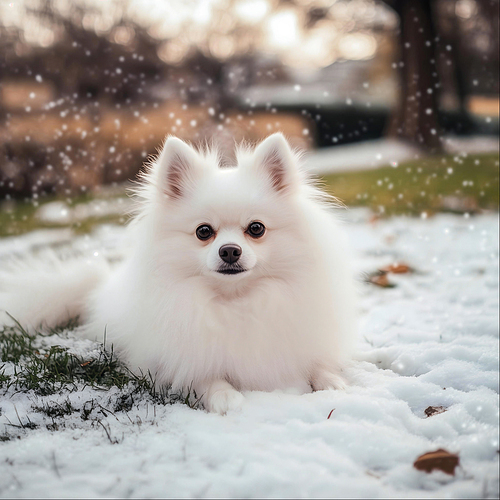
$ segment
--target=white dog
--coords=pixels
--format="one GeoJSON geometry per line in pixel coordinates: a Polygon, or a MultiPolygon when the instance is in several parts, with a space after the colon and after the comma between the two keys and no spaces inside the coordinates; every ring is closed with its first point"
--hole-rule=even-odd
{"type": "Polygon", "coordinates": [[[221,413],[240,407],[245,390],[271,390],[299,387],[318,390],[343,388],[344,384],[340,372],[350,358],[355,337],[355,294],[344,233],[333,215],[326,196],[309,182],[299,167],[299,160],[281,134],[273,134],[253,150],[239,148],[236,167],[220,167],[217,153],[213,151],[198,152],[177,138],[168,138],[157,161],[151,165],[138,192],[142,204],[130,227],[135,245],[130,256],[111,273],[95,262],[89,266],[79,261],[44,263],[41,269],[17,271],[0,296],[0,307],[29,328],[60,323],[71,316],[82,315],[87,337],[103,339],[103,332],[129,365],[152,373],[160,384],[172,384],[174,389],[193,389],[208,410],[221,413]]]}

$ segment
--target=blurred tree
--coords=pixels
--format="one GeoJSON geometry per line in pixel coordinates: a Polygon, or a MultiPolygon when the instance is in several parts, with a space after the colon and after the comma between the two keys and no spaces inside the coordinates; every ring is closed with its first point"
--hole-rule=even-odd
{"type": "Polygon", "coordinates": [[[399,37],[401,54],[398,66],[401,82],[398,103],[389,124],[387,134],[414,143],[432,153],[441,150],[440,133],[438,118],[438,103],[439,81],[436,64],[436,46],[437,38],[432,0],[384,0],[398,14],[400,21],[399,37]]]}
{"type": "MultiPolygon", "coordinates": [[[[3,60],[0,65],[4,77],[20,77],[31,74],[38,74],[45,80],[51,81],[59,96],[72,96],[85,99],[102,99],[106,96],[110,101],[123,102],[129,99],[145,99],[141,87],[148,81],[155,81],[165,74],[165,66],[157,55],[158,42],[148,35],[147,30],[122,19],[112,29],[109,34],[103,35],[84,27],[83,17],[93,9],[85,10],[78,6],[73,6],[69,13],[63,14],[53,6],[53,0],[45,0],[37,6],[27,7],[27,13],[39,20],[40,24],[50,28],[57,36],[56,41],[49,48],[24,44],[24,51],[19,55],[18,45],[22,43],[23,38],[17,33],[13,33],[14,42],[3,47],[3,60]]],[[[1,44],[8,43],[5,35],[5,41],[1,44]]]]}

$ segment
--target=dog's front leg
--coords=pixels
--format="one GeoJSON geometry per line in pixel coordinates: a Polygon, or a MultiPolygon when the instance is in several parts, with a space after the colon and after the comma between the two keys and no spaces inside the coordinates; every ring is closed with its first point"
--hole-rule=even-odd
{"type": "Polygon", "coordinates": [[[323,368],[317,368],[314,372],[311,378],[311,385],[314,391],[329,390],[334,389],[338,390],[342,390],[346,389],[347,385],[345,379],[340,375],[332,372],[323,368]]]}
{"type": "Polygon", "coordinates": [[[238,391],[228,382],[222,379],[204,382],[196,385],[195,389],[196,393],[201,395],[201,400],[204,406],[208,411],[225,415],[227,411],[239,409],[244,401],[243,395],[238,391]]]}

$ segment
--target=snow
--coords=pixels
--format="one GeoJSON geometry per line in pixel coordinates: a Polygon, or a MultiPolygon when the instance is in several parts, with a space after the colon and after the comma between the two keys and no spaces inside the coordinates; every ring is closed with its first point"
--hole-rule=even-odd
{"type": "MultiPolygon", "coordinates": [[[[389,165],[396,165],[402,162],[409,161],[422,156],[422,151],[415,146],[401,140],[384,138],[366,141],[359,143],[346,144],[319,149],[307,155],[307,169],[317,175],[340,172],[373,169],[389,165]]],[[[463,154],[470,154],[499,152],[499,142],[498,137],[490,136],[472,136],[468,137],[448,136],[444,138],[444,148],[447,153],[452,154],[458,153],[463,154]]]]}
{"type": "Polygon", "coordinates": [[[307,167],[309,171],[316,175],[349,171],[372,169],[387,165],[394,162],[402,162],[410,160],[420,153],[419,149],[411,145],[395,139],[383,139],[379,140],[364,141],[360,143],[341,145],[320,149],[307,155],[307,167]]]}
{"type": "Polygon", "coordinates": [[[130,198],[121,197],[112,199],[96,199],[86,203],[80,203],[72,207],[62,201],[55,201],[44,204],[37,210],[36,215],[37,219],[45,223],[66,225],[73,222],[86,220],[92,217],[103,217],[123,214],[127,210],[131,209],[132,203],[130,198]]]}
{"type": "Polygon", "coordinates": [[[65,244],[71,243],[73,235],[69,228],[63,228],[55,230],[43,229],[36,230],[21,236],[16,236],[0,239],[0,259],[7,258],[13,254],[22,254],[28,252],[35,251],[48,245],[65,244]]]}
{"type": "MultiPolygon", "coordinates": [[[[84,386],[74,393],[44,397],[11,391],[0,397],[0,432],[21,438],[0,443],[0,496],[7,498],[60,497],[183,497],[474,498],[498,498],[499,474],[498,236],[498,213],[466,217],[445,214],[422,219],[400,217],[370,222],[370,213],[361,209],[343,213],[356,256],[357,274],[368,273],[393,262],[407,262],[416,272],[388,275],[395,288],[381,288],[360,281],[361,329],[357,358],[346,374],[350,382],[348,390],[302,394],[278,391],[246,393],[242,410],[223,417],[179,404],[162,406],[145,397],[137,399],[129,411],[108,412],[120,395],[120,390],[100,391],[84,386]],[[455,477],[436,470],[429,475],[412,467],[418,455],[441,448],[460,455],[455,477]],[[68,400],[80,410],[94,400],[91,418],[83,420],[78,412],[56,419],[60,430],[47,430],[53,419],[33,410],[32,406],[68,400]],[[444,406],[447,411],[427,418],[424,411],[429,406],[444,406]],[[17,428],[20,422],[40,425],[36,430],[17,428]]],[[[106,225],[88,237],[76,237],[71,244],[80,250],[98,248],[109,252],[123,229],[106,225]]],[[[78,338],[75,331],[56,337],[46,337],[39,342],[56,343],[70,347],[75,353],[94,352],[95,344],[78,338]]],[[[33,236],[0,240],[0,247],[19,252],[32,247],[33,236]]]]}

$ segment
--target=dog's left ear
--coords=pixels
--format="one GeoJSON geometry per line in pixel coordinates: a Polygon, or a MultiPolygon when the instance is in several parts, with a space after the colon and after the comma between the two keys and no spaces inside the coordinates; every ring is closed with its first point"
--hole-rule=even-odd
{"type": "Polygon", "coordinates": [[[280,133],[275,133],[267,138],[256,147],[254,154],[254,161],[256,166],[264,171],[269,178],[274,190],[278,192],[284,192],[290,189],[293,185],[297,184],[299,175],[294,156],[292,151],[285,137],[280,133]]]}
{"type": "Polygon", "coordinates": [[[157,161],[157,179],[163,191],[169,198],[174,200],[182,198],[186,193],[192,189],[201,173],[200,171],[199,160],[197,153],[190,145],[175,137],[168,137],[164,144],[163,149],[157,161]]]}

